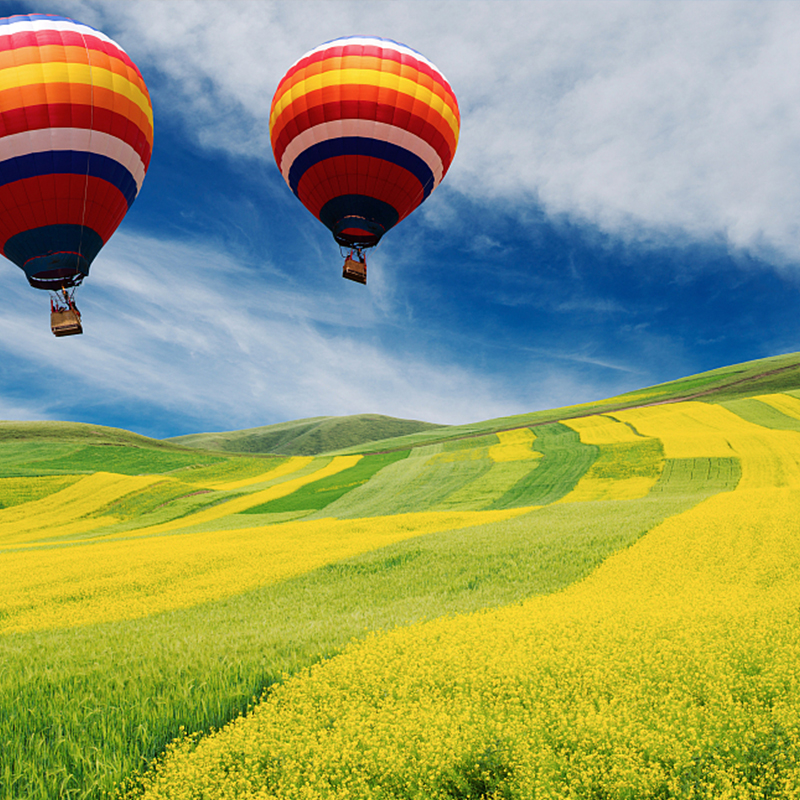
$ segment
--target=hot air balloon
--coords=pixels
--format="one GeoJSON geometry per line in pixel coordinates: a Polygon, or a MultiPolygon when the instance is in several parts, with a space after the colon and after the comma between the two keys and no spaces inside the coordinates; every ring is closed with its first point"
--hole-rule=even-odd
{"type": "Polygon", "coordinates": [[[141,74],[124,50],[106,35],[74,20],[54,15],[30,14],[0,19],[0,245],[5,256],[23,270],[32,287],[51,291],[51,329],[56,336],[82,333],[81,319],[74,300],[74,290],[89,273],[92,261],[120,223],[139,192],[149,164],[153,140],[153,118],[150,98],[141,74]]]}
{"type": "Polygon", "coordinates": [[[342,276],[366,284],[365,249],[377,245],[383,235],[424,201],[441,181],[451,164],[458,140],[460,120],[455,94],[441,72],[421,54],[395,41],[374,37],[354,36],[329,41],[308,52],[293,65],[279,83],[272,102],[270,117],[270,134],[274,157],[288,186],[308,210],[332,231],[335,242],[348,251],[342,276]]]}

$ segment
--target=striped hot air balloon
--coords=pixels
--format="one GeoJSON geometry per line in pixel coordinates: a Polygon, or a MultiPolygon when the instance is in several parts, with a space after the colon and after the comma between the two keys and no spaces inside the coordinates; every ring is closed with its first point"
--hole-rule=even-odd
{"type": "Polygon", "coordinates": [[[459,136],[460,118],[455,94],[442,73],[421,54],[402,44],[383,38],[352,36],[322,44],[299,59],[280,81],[271,105],[270,134],[274,157],[287,184],[308,210],[332,231],[335,241],[356,253],[357,259],[349,255],[345,265],[345,276],[366,283],[363,249],[376,245],[383,234],[411,213],[440,184],[452,161],[459,136]]]}
{"type": "MultiPolygon", "coordinates": [[[[54,15],[29,14],[0,19],[0,244],[3,254],[24,271],[32,287],[64,291],[78,285],[89,272],[90,264],[120,223],[139,192],[149,164],[153,141],[153,115],[149,94],[141,74],[124,50],[106,35],[74,20],[54,15]]],[[[70,293],[66,304],[74,307],[70,293]]]]}

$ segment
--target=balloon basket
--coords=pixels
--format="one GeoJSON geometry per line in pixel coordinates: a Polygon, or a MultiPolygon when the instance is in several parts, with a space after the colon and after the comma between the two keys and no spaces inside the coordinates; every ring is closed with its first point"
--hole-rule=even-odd
{"type": "Polygon", "coordinates": [[[363,256],[360,260],[355,258],[351,255],[346,256],[343,269],[343,278],[365,285],[367,282],[367,273],[366,262],[363,256]]]}
{"type": "Polygon", "coordinates": [[[51,329],[53,334],[58,337],[80,334],[83,333],[81,322],[80,313],[75,309],[51,311],[51,329]]]}

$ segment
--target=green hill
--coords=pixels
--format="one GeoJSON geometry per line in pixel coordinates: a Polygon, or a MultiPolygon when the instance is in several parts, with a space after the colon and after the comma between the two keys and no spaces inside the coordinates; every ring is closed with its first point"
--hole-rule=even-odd
{"type": "Polygon", "coordinates": [[[795,521],[800,513],[800,353],[727,367],[600,401],[457,426],[439,426],[372,415],[316,418],[262,428],[157,441],[115,429],[68,423],[0,423],[0,555],[5,583],[0,602],[0,796],[22,800],[114,797],[119,784],[159,758],[165,767],[146,798],[238,797],[240,784],[275,797],[514,798],[541,796],[620,797],[800,797],[800,685],[796,667],[800,572],[795,521]],[[247,728],[259,718],[277,727],[268,737],[247,728]]]}
{"type": "Polygon", "coordinates": [[[593,413],[605,413],[622,408],[692,399],[717,402],[758,394],[800,388],[800,353],[792,353],[717,369],[603,400],[460,425],[437,425],[420,421],[399,419],[375,414],[366,414],[338,417],[331,416],[311,418],[237,431],[192,434],[166,439],[166,443],[191,448],[232,453],[270,453],[286,455],[317,455],[325,453],[365,453],[405,449],[513,429],[522,426],[543,424],[593,413]]]}
{"type": "Polygon", "coordinates": [[[268,453],[305,456],[340,450],[351,447],[367,446],[374,441],[414,434],[421,431],[441,430],[442,426],[420,421],[400,419],[376,414],[360,414],[351,416],[337,417],[333,416],[310,418],[249,429],[216,433],[204,433],[173,437],[164,441],[177,445],[208,450],[238,453],[268,453]]]}

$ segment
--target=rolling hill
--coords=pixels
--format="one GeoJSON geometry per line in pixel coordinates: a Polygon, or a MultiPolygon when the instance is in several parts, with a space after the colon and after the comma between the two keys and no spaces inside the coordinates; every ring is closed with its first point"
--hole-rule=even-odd
{"type": "Polygon", "coordinates": [[[800,511],[800,353],[715,370],[599,402],[459,426],[436,426],[366,417],[322,418],[228,434],[160,442],[110,429],[61,423],[0,423],[0,562],[5,585],[0,604],[0,768],[4,798],[190,797],[521,798],[544,796],[609,797],[790,797],[800,794],[800,563],[796,520],[800,511]]]}
{"type": "Polygon", "coordinates": [[[288,455],[312,455],[366,445],[376,441],[446,427],[420,421],[399,419],[375,414],[360,414],[342,417],[318,417],[231,432],[193,434],[170,438],[167,442],[187,447],[238,453],[274,453],[288,455]]]}

